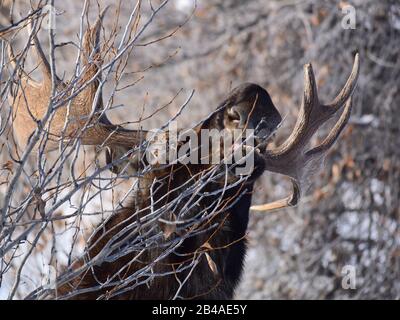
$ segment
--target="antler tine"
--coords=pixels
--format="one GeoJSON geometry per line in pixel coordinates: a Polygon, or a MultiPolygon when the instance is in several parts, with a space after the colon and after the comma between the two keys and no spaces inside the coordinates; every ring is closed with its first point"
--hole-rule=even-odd
{"type": "Polygon", "coordinates": [[[9,62],[11,65],[11,66],[14,70],[17,69],[16,57],[15,57],[11,44],[9,43],[7,47],[7,50],[9,62]]]}
{"type": "Polygon", "coordinates": [[[338,121],[321,144],[317,146],[306,152],[306,156],[310,157],[314,157],[319,154],[323,153],[330,149],[336,141],[349,120],[352,108],[352,98],[350,97],[346,103],[345,107],[338,121]]]}
{"type": "MultiPolygon", "coordinates": [[[[105,114],[100,117],[95,117],[96,123],[83,134],[82,139],[82,144],[94,145],[115,146],[132,147],[139,144],[144,141],[145,132],[141,130],[129,130],[113,124],[109,121],[105,114]]],[[[93,26],[87,29],[84,35],[81,59],[86,69],[82,77],[83,84],[92,79],[98,72],[101,61],[99,56],[100,50],[100,34],[102,21],[106,13],[110,6],[107,6],[102,10],[93,26]]],[[[90,84],[86,89],[81,92],[79,96],[82,103],[78,106],[77,110],[82,116],[91,114],[93,100],[94,100],[99,83],[100,74],[97,79],[90,84]]],[[[96,108],[100,111],[103,107],[103,103],[100,95],[96,108]]]]}
{"type": "Polygon", "coordinates": [[[356,54],[355,59],[351,73],[345,85],[338,95],[330,105],[324,105],[319,102],[317,91],[316,83],[311,64],[304,65],[304,82],[305,80],[303,99],[298,118],[294,129],[286,141],[280,146],[273,150],[268,150],[264,156],[266,168],[266,170],[283,174],[291,177],[293,188],[293,192],[290,196],[283,199],[262,205],[251,207],[256,211],[268,211],[289,206],[293,206],[297,204],[301,195],[301,185],[308,175],[312,174],[323,158],[338,138],[348,121],[351,113],[352,104],[351,97],[355,89],[359,73],[359,55],[356,54]],[[306,147],[311,138],[322,124],[332,117],[335,112],[342,108],[345,103],[345,106],[339,119],[321,144],[309,150],[306,147]]]}
{"type": "Polygon", "coordinates": [[[302,102],[296,123],[293,131],[283,144],[274,151],[275,154],[283,154],[289,151],[293,152],[301,148],[306,142],[315,132],[319,128],[316,126],[310,128],[310,117],[313,112],[317,111],[320,107],[315,77],[311,63],[304,66],[304,89],[302,102]]]}
{"type": "Polygon", "coordinates": [[[32,27],[33,21],[31,18],[28,24],[28,30],[30,37],[32,37],[33,42],[35,51],[39,62],[42,73],[43,79],[43,85],[50,87],[51,85],[52,78],[51,73],[51,68],[49,63],[39,42],[35,28],[32,27]]]}
{"type": "MultiPolygon", "coordinates": [[[[87,116],[91,114],[92,110],[92,104],[95,98],[100,81],[100,73],[95,80],[91,80],[98,72],[102,62],[100,56],[100,26],[108,7],[106,7],[100,14],[92,27],[88,26],[83,37],[82,46],[82,50],[80,53],[81,59],[84,69],[83,73],[79,81],[79,83],[87,87],[79,94],[77,101],[81,101],[76,111],[82,116],[87,116]],[[87,84],[88,81],[92,81],[91,82],[87,84]]],[[[101,110],[103,107],[101,95],[98,100],[96,108],[101,110]]]]}
{"type": "MultiPolygon", "coordinates": [[[[16,70],[17,69],[18,69],[17,63],[17,59],[14,54],[12,47],[10,43],[8,43],[7,48],[8,59],[10,64],[11,64],[12,69],[16,70]]],[[[29,80],[30,82],[35,83],[38,85],[38,83],[27,74],[23,68],[20,68],[20,69],[22,73],[22,78],[21,80],[25,81],[29,80]]]]}
{"type": "Polygon", "coordinates": [[[297,205],[301,196],[301,192],[299,183],[294,179],[291,179],[292,187],[292,192],[288,197],[268,203],[260,205],[255,205],[251,206],[251,210],[256,211],[265,211],[263,212],[276,210],[288,207],[292,207],[297,205]]]}
{"type": "Polygon", "coordinates": [[[84,35],[83,42],[83,53],[81,59],[84,65],[89,64],[89,58],[91,55],[95,56],[100,50],[100,36],[101,24],[106,13],[109,7],[108,6],[102,10],[92,27],[89,27],[86,31],[84,35]]]}
{"type": "Polygon", "coordinates": [[[101,11],[98,17],[93,26],[92,31],[92,35],[94,35],[95,42],[94,43],[94,47],[97,51],[99,49],[100,35],[100,29],[102,21],[104,17],[110,6],[108,5],[101,11]]]}
{"type": "Polygon", "coordinates": [[[327,105],[328,108],[333,109],[333,112],[335,112],[350,98],[353,93],[356,87],[360,68],[359,53],[356,53],[353,66],[352,71],[346,83],[343,88],[337,96],[331,103],[327,105]]]}
{"type": "Polygon", "coordinates": [[[304,67],[304,90],[302,106],[303,112],[306,114],[311,112],[312,111],[312,107],[316,105],[319,105],[319,101],[317,87],[314,72],[311,64],[306,64],[304,67]]]}

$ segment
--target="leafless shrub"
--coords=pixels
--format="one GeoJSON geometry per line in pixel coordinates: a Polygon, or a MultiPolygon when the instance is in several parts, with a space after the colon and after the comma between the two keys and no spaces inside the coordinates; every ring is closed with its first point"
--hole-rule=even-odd
{"type": "MultiPolygon", "coordinates": [[[[253,215],[249,235],[251,243],[248,266],[238,297],[246,298],[400,298],[399,215],[400,147],[397,109],[400,104],[399,29],[400,9],[397,1],[348,1],[356,8],[357,25],[355,30],[344,30],[341,25],[343,1],[215,1],[198,4],[193,14],[191,6],[179,9],[173,2],[156,11],[161,2],[155,0],[153,9],[145,3],[138,9],[135,3],[122,2],[113,7],[113,19],[105,20],[104,57],[107,66],[102,72],[105,112],[115,109],[112,116],[123,125],[161,127],[177,114],[186,127],[210,113],[230,88],[244,81],[256,82],[266,87],[286,120],[277,141],[281,142],[295,118],[291,110],[295,111],[302,88],[301,66],[311,61],[319,71],[318,84],[321,88],[321,100],[333,96],[345,79],[354,51],[359,51],[362,61],[362,70],[349,127],[344,134],[343,142],[332,151],[322,172],[308,196],[298,207],[263,216],[253,215]],[[351,264],[357,269],[357,290],[342,289],[342,268],[351,264]],[[196,94],[192,95],[188,88],[196,88],[196,94]]],[[[122,174],[116,177],[108,172],[101,150],[82,146],[77,139],[68,147],[60,141],[58,155],[46,154],[43,149],[33,153],[34,145],[45,145],[49,139],[45,124],[28,146],[19,150],[11,131],[13,119],[6,96],[20,84],[13,82],[21,68],[31,68],[33,78],[38,74],[28,56],[31,40],[26,27],[28,16],[38,22],[34,30],[39,31],[43,17],[39,12],[16,1],[6,10],[2,10],[2,30],[5,34],[1,52],[0,205],[2,209],[0,239],[1,298],[45,298],[49,293],[47,280],[66,281],[74,271],[63,272],[85,249],[86,240],[98,225],[125,203],[137,186],[137,178],[122,174]],[[16,69],[11,66],[7,57],[7,43],[18,44],[16,69]]],[[[95,19],[99,11],[87,4],[64,4],[66,8],[57,8],[57,29],[38,32],[41,39],[50,38],[48,52],[59,76],[71,84],[77,83],[82,76],[82,66],[78,61],[86,23],[95,19]]],[[[280,177],[266,176],[259,184],[255,194],[259,203],[278,198],[285,194],[286,183],[280,177]]],[[[156,243],[165,236],[161,233],[151,240],[156,243]]],[[[48,116],[49,122],[55,114],[53,110],[48,116]]]]}

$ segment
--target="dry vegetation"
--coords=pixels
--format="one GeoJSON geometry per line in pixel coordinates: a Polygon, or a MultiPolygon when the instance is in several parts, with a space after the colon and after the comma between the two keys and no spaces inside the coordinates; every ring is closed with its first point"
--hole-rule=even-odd
{"type": "MultiPolygon", "coordinates": [[[[296,298],[338,299],[357,298],[400,298],[400,136],[399,132],[400,80],[400,6],[397,0],[305,1],[220,0],[198,1],[195,7],[191,1],[170,0],[156,13],[162,1],[143,1],[138,9],[136,1],[92,1],[86,13],[82,2],[74,1],[56,2],[55,59],[58,76],[66,80],[73,79],[82,31],[87,21],[94,21],[100,9],[112,2],[111,13],[105,17],[102,39],[106,49],[105,61],[113,61],[122,47],[127,50],[104,75],[104,101],[109,102],[107,114],[112,121],[132,127],[158,128],[176,115],[190,96],[190,101],[178,118],[182,127],[192,126],[210,113],[233,87],[245,81],[255,82],[266,88],[285,119],[276,139],[279,144],[293,126],[302,90],[302,66],[311,61],[317,73],[321,101],[329,101],[344,83],[355,51],[360,52],[362,67],[349,126],[327,158],[324,168],[311,182],[309,191],[298,207],[266,214],[252,214],[249,231],[250,247],[243,279],[236,297],[245,299],[296,298]],[[342,290],[342,267],[346,265],[355,265],[357,273],[357,290],[342,290]],[[355,30],[343,30],[341,8],[349,3],[356,8],[357,25],[355,30]]],[[[24,20],[31,8],[23,1],[1,1],[1,28],[8,28],[1,46],[0,163],[0,206],[2,213],[0,224],[0,298],[46,297],[45,290],[34,291],[55,275],[53,270],[62,270],[85,249],[85,241],[97,224],[109,215],[128,197],[135,184],[135,178],[115,177],[106,170],[93,176],[104,164],[103,151],[77,145],[74,150],[59,157],[55,154],[27,155],[21,164],[25,149],[17,148],[12,134],[12,120],[8,100],[13,72],[6,54],[6,41],[11,42],[22,59],[18,62],[38,77],[33,60],[25,51],[29,42],[24,20]]],[[[254,203],[263,203],[286,195],[289,185],[284,177],[265,173],[255,191],[254,203]]],[[[49,53],[48,30],[42,29],[38,35],[49,53]]]]}

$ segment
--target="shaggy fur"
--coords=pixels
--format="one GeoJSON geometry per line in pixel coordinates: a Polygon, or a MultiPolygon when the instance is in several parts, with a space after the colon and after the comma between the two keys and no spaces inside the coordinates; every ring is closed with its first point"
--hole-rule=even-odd
{"type": "MultiPolygon", "coordinates": [[[[75,263],[74,268],[81,266],[87,261],[102,253],[102,249],[109,243],[112,237],[120,233],[113,242],[121,241],[116,252],[127,252],[123,256],[112,262],[102,262],[78,277],[58,288],[58,297],[71,293],[72,299],[96,299],[100,297],[118,299],[171,299],[175,297],[180,287],[177,297],[185,299],[231,299],[241,276],[246,249],[246,233],[254,183],[264,171],[264,162],[255,156],[255,167],[252,175],[244,182],[232,187],[238,177],[232,176],[226,177],[223,168],[221,169],[222,179],[208,183],[202,191],[210,193],[222,189],[226,178],[230,183],[226,191],[204,197],[189,213],[193,217],[204,208],[217,209],[216,214],[209,221],[204,221],[197,226],[196,231],[204,230],[194,234],[183,225],[177,228],[164,242],[168,242],[179,236],[187,236],[181,245],[172,253],[164,257],[153,266],[153,272],[156,276],[146,283],[140,284],[135,281],[146,281],[147,277],[140,277],[129,283],[122,292],[112,286],[99,289],[99,285],[109,279],[125,266],[120,276],[126,279],[152,262],[165,250],[163,243],[151,246],[137,258],[138,252],[130,248],[142,238],[137,230],[122,231],[138,218],[137,211],[150,206],[150,186],[156,178],[156,183],[153,187],[153,201],[156,209],[167,205],[187,188],[190,177],[195,177],[191,183],[197,183],[212,165],[178,164],[170,165],[160,170],[153,170],[142,178],[140,191],[135,195],[135,200],[127,207],[116,212],[92,238],[89,244],[89,249],[85,257],[75,263]],[[202,252],[207,252],[208,257],[203,254],[192,272],[190,268],[180,271],[202,252]],[[83,290],[91,288],[91,290],[73,295],[75,290],[83,290]],[[217,227],[209,229],[215,223],[217,227]]],[[[213,114],[203,122],[200,129],[249,128],[258,128],[259,138],[262,142],[274,132],[281,119],[266,91],[255,84],[244,84],[234,90],[213,114]]],[[[187,199],[183,199],[176,210],[177,211],[189,201],[190,194],[187,199]]],[[[145,209],[139,215],[143,218],[149,212],[145,209]]],[[[163,230],[163,225],[159,223],[158,230],[163,230]]],[[[191,202],[195,203],[197,195],[191,202]]]]}

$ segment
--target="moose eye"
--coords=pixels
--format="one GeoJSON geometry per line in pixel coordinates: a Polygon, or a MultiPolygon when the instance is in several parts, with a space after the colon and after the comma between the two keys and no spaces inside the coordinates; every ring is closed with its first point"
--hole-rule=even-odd
{"type": "Polygon", "coordinates": [[[240,120],[240,114],[236,111],[231,109],[229,110],[228,111],[228,119],[233,122],[239,122],[240,120]]]}

